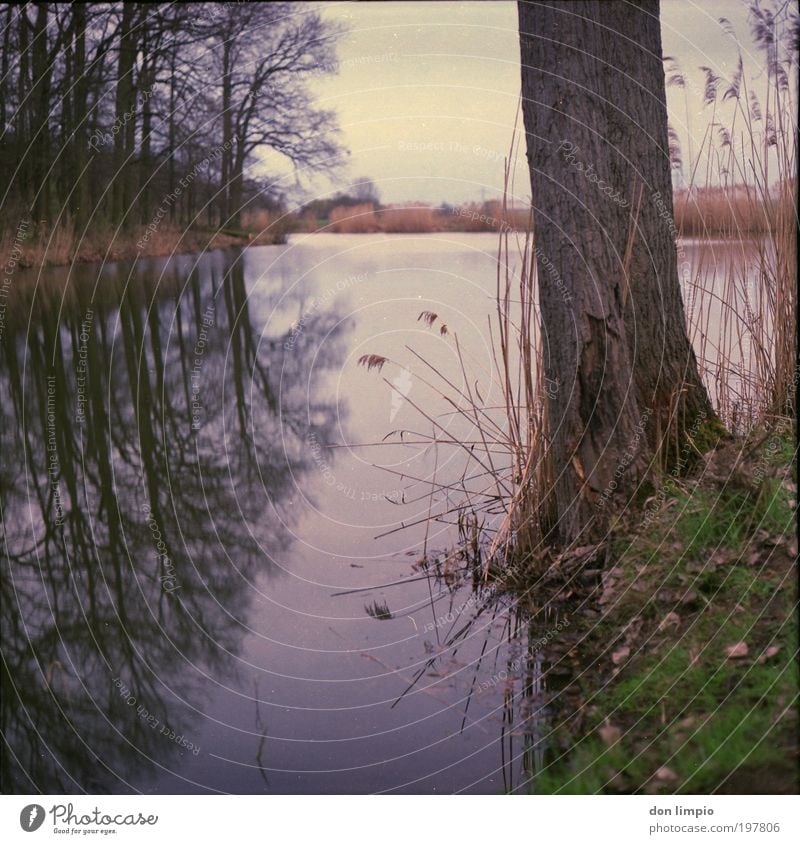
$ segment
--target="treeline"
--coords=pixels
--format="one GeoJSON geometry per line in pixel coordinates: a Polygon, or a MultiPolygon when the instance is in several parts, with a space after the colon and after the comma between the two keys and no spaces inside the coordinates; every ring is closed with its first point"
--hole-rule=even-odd
{"type": "Polygon", "coordinates": [[[239,229],[244,209],[275,209],[281,202],[281,189],[247,176],[255,151],[267,150],[290,161],[297,170],[325,170],[334,167],[341,154],[334,114],[316,106],[308,83],[314,76],[336,70],[335,43],[339,32],[312,8],[298,3],[228,3],[37,3],[0,5],[2,40],[0,62],[0,176],[3,229],[14,229],[20,219],[32,219],[37,234],[70,225],[76,231],[108,227],[142,233],[162,225],[239,229]]]}

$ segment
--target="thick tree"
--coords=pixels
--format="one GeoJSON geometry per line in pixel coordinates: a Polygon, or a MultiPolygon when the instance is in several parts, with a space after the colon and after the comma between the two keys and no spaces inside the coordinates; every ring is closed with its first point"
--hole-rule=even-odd
{"type": "Polygon", "coordinates": [[[534,211],[537,267],[544,338],[545,375],[558,386],[549,402],[555,505],[559,520],[551,538],[560,543],[595,539],[605,534],[609,514],[624,505],[652,468],[674,465],[697,432],[714,418],[686,330],[674,238],[666,101],[657,0],[557,2],[519,2],[523,108],[534,211]]]}

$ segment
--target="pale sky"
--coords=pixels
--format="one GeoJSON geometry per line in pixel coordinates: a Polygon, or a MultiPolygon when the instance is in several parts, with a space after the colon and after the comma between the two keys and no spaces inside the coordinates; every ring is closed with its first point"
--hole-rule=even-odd
{"type": "MultiPolygon", "coordinates": [[[[503,162],[512,142],[521,89],[516,4],[512,2],[402,2],[322,3],[324,17],[344,24],[347,30],[339,43],[340,73],[313,82],[321,104],[338,112],[344,142],[351,151],[348,169],[339,184],[315,179],[305,199],[348,184],[348,178],[372,177],[384,202],[461,202],[499,197],[502,192],[503,162]]],[[[722,77],[732,74],[737,54],[717,19],[723,15],[731,21],[741,41],[747,67],[747,51],[751,51],[746,5],[742,0],[662,0],[662,35],[665,55],[676,57],[686,76],[690,123],[696,149],[709,123],[709,112],[701,107],[704,77],[698,66],[709,65],[722,77]]],[[[685,153],[688,148],[686,101],[682,89],[670,88],[667,93],[671,124],[678,130],[685,153]]],[[[529,192],[523,154],[513,193],[522,204],[529,192]]],[[[751,75],[757,71],[757,61],[751,61],[751,75]]]]}

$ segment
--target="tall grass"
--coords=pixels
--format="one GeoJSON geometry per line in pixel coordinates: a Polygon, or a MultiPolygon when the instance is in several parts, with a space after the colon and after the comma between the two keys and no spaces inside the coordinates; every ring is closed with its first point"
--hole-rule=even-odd
{"type": "Polygon", "coordinates": [[[414,204],[388,206],[380,211],[380,222],[381,230],[388,233],[422,233],[439,231],[442,229],[441,216],[430,205],[414,204]]]}
{"type": "MultiPolygon", "coordinates": [[[[689,302],[689,326],[705,377],[723,419],[734,429],[744,429],[793,415],[796,385],[797,255],[797,60],[798,16],[791,4],[764,6],[754,0],[748,5],[752,40],[762,63],[752,75],[732,27],[723,18],[720,23],[736,44],[738,59],[734,74],[727,79],[705,66],[704,102],[709,123],[698,149],[680,163],[691,175],[687,189],[675,197],[676,222],[683,234],[696,236],[694,272],[685,295],[689,302]],[[765,80],[761,96],[750,86],[749,79],[765,80]],[[728,255],[720,246],[720,237],[729,243],[728,255]]],[[[673,62],[672,85],[685,86],[685,79],[673,62]]]]}
{"type": "Polygon", "coordinates": [[[769,234],[776,223],[776,205],[779,199],[770,195],[766,206],[752,201],[752,192],[745,184],[727,188],[707,186],[692,191],[684,190],[677,192],[674,197],[674,210],[676,227],[681,236],[698,237],[738,238],[769,234]]]}
{"type": "Polygon", "coordinates": [[[247,233],[252,244],[265,244],[284,243],[288,233],[292,230],[294,222],[287,212],[278,210],[272,211],[265,209],[244,209],[241,215],[241,222],[243,233],[247,233]]]}
{"type": "MultiPolygon", "coordinates": [[[[795,277],[796,255],[796,125],[792,91],[786,80],[794,59],[779,59],[769,37],[755,27],[773,68],[768,72],[770,121],[756,118],[752,96],[746,89],[742,64],[729,88],[746,143],[714,145],[715,137],[725,141],[725,133],[708,131],[697,155],[726,165],[707,172],[705,185],[692,184],[676,201],[676,215],[685,232],[695,236],[677,244],[692,272],[682,279],[689,331],[704,379],[718,414],[731,429],[745,431],[794,416],[796,296],[795,277]],[[738,172],[737,180],[725,176],[738,172]]],[[[557,515],[551,511],[552,461],[548,449],[548,398],[542,363],[542,339],[532,228],[504,203],[487,214],[481,205],[477,223],[498,229],[496,309],[491,325],[494,371],[501,395],[484,395],[477,372],[468,370],[457,332],[450,332],[462,373],[462,387],[444,375],[437,363],[417,356],[431,374],[427,384],[462,422],[469,435],[458,435],[422,404],[413,405],[431,426],[430,435],[416,434],[422,443],[459,450],[467,457],[459,484],[426,479],[431,488],[430,517],[458,525],[460,535],[482,550],[471,555],[485,576],[490,568],[517,571],[523,585],[546,557],[547,534],[557,515]]],[[[378,356],[365,356],[361,361],[368,369],[396,363],[378,356]]],[[[424,311],[419,318],[433,328],[439,315],[424,311]]],[[[755,4],[750,12],[763,25],[764,11],[755,4]]],[[[470,217],[478,208],[466,208],[459,216],[470,217]]],[[[777,30],[777,17],[765,19],[777,30]]],[[[697,160],[688,161],[696,176],[697,160]]]]}
{"type": "Polygon", "coordinates": [[[349,206],[338,206],[331,209],[329,230],[336,233],[372,233],[380,230],[373,203],[364,203],[359,205],[349,206]]]}
{"type": "Polygon", "coordinates": [[[269,244],[285,241],[286,217],[266,222],[266,214],[254,215],[241,232],[234,232],[211,229],[179,227],[165,222],[149,235],[143,247],[138,246],[144,228],[128,231],[97,227],[86,232],[78,231],[67,221],[51,230],[41,226],[22,242],[16,243],[14,229],[5,229],[0,235],[0,254],[9,255],[16,246],[19,253],[19,266],[26,267],[65,266],[75,263],[132,260],[141,255],[150,257],[203,251],[245,244],[269,244]]]}
{"type": "MultiPolygon", "coordinates": [[[[461,344],[457,331],[451,331],[433,311],[422,311],[418,319],[452,343],[461,379],[446,373],[438,362],[426,359],[409,347],[409,352],[428,374],[417,378],[437,401],[407,400],[430,426],[430,433],[395,431],[400,442],[426,445],[437,451],[453,449],[464,456],[464,468],[459,480],[421,479],[431,487],[430,518],[453,523],[472,548],[469,560],[474,564],[480,561],[480,575],[485,577],[489,569],[508,571],[512,549],[516,566],[527,566],[542,548],[547,528],[554,515],[549,513],[552,466],[547,447],[547,394],[542,363],[542,339],[537,289],[533,236],[529,216],[522,232],[517,232],[505,203],[495,210],[500,234],[496,264],[496,309],[490,321],[493,355],[487,370],[481,361],[479,374],[461,344]],[[432,407],[445,407],[444,413],[436,413],[432,407]]],[[[358,362],[368,369],[403,369],[402,363],[374,354],[363,356],[358,362]]]]}

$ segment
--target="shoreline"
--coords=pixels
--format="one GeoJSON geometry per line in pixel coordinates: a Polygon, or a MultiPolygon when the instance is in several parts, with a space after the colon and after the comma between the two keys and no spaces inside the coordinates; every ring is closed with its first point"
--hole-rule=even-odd
{"type": "MultiPolygon", "coordinates": [[[[105,232],[97,232],[86,236],[76,249],[72,234],[56,232],[50,236],[38,238],[28,238],[12,246],[17,252],[16,266],[26,270],[69,266],[77,264],[104,264],[122,261],[132,261],[138,258],[153,258],[198,253],[237,246],[281,244],[287,242],[284,234],[241,232],[195,228],[183,230],[169,229],[157,232],[141,250],[137,244],[138,237],[132,233],[119,233],[115,236],[105,232]]],[[[5,237],[1,242],[4,253],[8,254],[12,247],[5,237]]]]}

